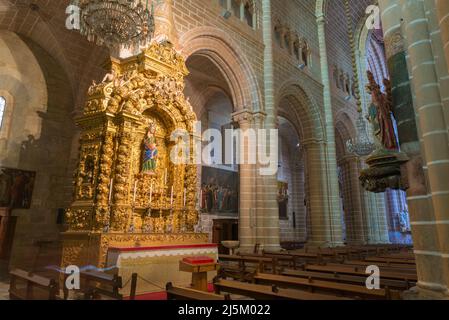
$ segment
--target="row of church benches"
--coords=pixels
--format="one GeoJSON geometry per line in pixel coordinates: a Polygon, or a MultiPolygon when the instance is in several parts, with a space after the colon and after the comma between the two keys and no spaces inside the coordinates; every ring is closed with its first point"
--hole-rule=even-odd
{"type": "MultiPolygon", "coordinates": [[[[335,298],[368,299],[400,299],[400,293],[414,286],[417,280],[416,267],[413,255],[409,247],[395,246],[374,246],[370,247],[353,247],[343,248],[306,250],[290,252],[264,252],[260,254],[256,254],[233,256],[220,256],[221,271],[215,285],[216,290],[252,297],[259,297],[259,291],[251,293],[250,291],[261,285],[271,285],[277,288],[305,291],[315,294],[331,295],[335,298]],[[381,272],[380,289],[376,290],[370,290],[366,288],[366,282],[368,275],[365,270],[371,265],[379,266],[381,272]],[[235,279],[229,283],[229,278],[235,279]],[[235,266],[230,265],[233,261],[235,266]]],[[[266,292],[266,288],[261,291],[266,292]]]]}
{"type": "MultiPolygon", "coordinates": [[[[60,297],[60,291],[58,277],[53,278],[53,279],[30,273],[20,269],[15,269],[10,272],[10,285],[9,294],[11,300],[50,300],[67,299],[69,293],[64,285],[63,292],[63,297],[60,297]]],[[[100,299],[119,300],[123,300],[123,295],[119,293],[122,288],[122,279],[118,275],[95,271],[84,271],[80,273],[80,289],[85,300],[96,300],[100,299]]],[[[132,274],[131,284],[130,300],[134,300],[136,295],[137,278],[137,274],[132,274]]]]}

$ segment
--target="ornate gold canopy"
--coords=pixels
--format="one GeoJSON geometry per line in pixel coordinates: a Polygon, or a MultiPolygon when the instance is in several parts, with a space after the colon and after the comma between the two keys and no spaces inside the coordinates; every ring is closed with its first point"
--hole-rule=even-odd
{"type": "Polygon", "coordinates": [[[122,60],[112,59],[112,69],[100,84],[93,83],[89,90],[83,116],[77,119],[77,125],[81,128],[79,165],[75,174],[74,201],[66,216],[70,231],[90,231],[108,233],[164,233],[191,232],[198,221],[196,186],[197,178],[197,168],[193,160],[188,164],[175,165],[169,158],[175,143],[170,138],[174,130],[182,130],[188,133],[190,146],[193,151],[193,135],[196,118],[191,106],[184,96],[184,78],[188,73],[184,60],[174,49],[170,41],[162,44],[155,43],[138,56],[122,60]],[[143,141],[151,124],[156,130],[154,136],[157,147],[157,164],[153,174],[145,174],[142,170],[142,154],[144,150],[143,141]]]}

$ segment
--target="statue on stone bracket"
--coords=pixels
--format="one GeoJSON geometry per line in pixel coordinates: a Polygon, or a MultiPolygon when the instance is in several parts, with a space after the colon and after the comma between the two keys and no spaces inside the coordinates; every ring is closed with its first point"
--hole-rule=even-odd
{"type": "MultiPolygon", "coordinates": [[[[374,134],[381,144],[386,150],[394,151],[398,150],[396,136],[392,119],[392,102],[390,97],[382,92],[371,71],[367,71],[368,81],[367,90],[370,95],[371,93],[372,101],[368,111],[368,119],[373,125],[374,134]]],[[[385,79],[385,84],[388,85],[389,81],[385,79]]]]}
{"type": "Polygon", "coordinates": [[[149,127],[143,142],[144,151],[143,154],[143,158],[142,173],[152,175],[156,175],[157,164],[158,152],[155,133],[156,133],[156,126],[153,122],[149,127]]]}

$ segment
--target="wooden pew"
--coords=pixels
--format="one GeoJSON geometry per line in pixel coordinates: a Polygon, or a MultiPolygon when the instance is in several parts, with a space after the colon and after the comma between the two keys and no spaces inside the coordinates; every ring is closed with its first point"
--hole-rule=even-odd
{"type": "Polygon", "coordinates": [[[209,293],[188,288],[174,287],[172,283],[167,283],[166,288],[167,296],[168,300],[178,300],[201,301],[210,301],[231,300],[229,295],[221,295],[209,293]]]}
{"type": "Polygon", "coordinates": [[[414,265],[395,264],[381,263],[376,263],[364,261],[345,261],[342,265],[347,265],[349,266],[366,268],[367,266],[374,265],[378,266],[381,270],[383,270],[393,272],[400,272],[411,273],[416,274],[416,266],[414,265]]]}
{"type": "Polygon", "coordinates": [[[9,295],[11,300],[57,300],[57,296],[59,291],[58,286],[55,280],[42,277],[42,276],[32,274],[20,269],[15,269],[10,272],[10,284],[9,295]]]}
{"type": "Polygon", "coordinates": [[[409,265],[416,265],[416,264],[415,260],[408,260],[389,258],[370,257],[369,258],[365,258],[365,261],[370,262],[377,263],[375,262],[386,263],[402,264],[409,265]]]}
{"type": "MultiPolygon", "coordinates": [[[[327,280],[335,282],[352,284],[365,285],[367,278],[366,276],[359,276],[342,274],[328,273],[314,272],[310,271],[288,270],[284,270],[281,274],[285,276],[294,277],[309,279],[323,280],[327,280]]],[[[381,288],[387,288],[403,291],[409,289],[416,284],[410,281],[389,279],[380,278],[380,284],[381,288]]]]}
{"type": "Polygon", "coordinates": [[[122,300],[123,298],[122,294],[120,294],[120,290],[122,287],[122,278],[115,274],[108,274],[103,272],[95,271],[84,271],[80,273],[82,285],[82,291],[84,292],[84,296],[85,300],[100,300],[104,297],[114,300],[122,300]]]}
{"type": "Polygon", "coordinates": [[[257,272],[264,272],[267,270],[267,266],[270,265],[272,270],[274,270],[277,268],[272,266],[273,262],[273,259],[261,257],[253,257],[230,255],[219,255],[219,259],[220,265],[219,273],[220,277],[224,278],[229,277],[243,281],[251,281],[253,275],[257,272]]]}
{"type": "Polygon", "coordinates": [[[269,286],[225,280],[215,280],[214,284],[217,295],[223,292],[239,295],[255,299],[256,300],[351,300],[346,298],[329,295],[308,292],[304,291],[289,289],[279,289],[274,286],[269,286]]]}
{"type": "Polygon", "coordinates": [[[296,269],[297,265],[301,265],[301,263],[298,263],[296,257],[291,255],[273,252],[274,253],[267,252],[265,251],[261,254],[241,254],[242,257],[247,258],[256,258],[271,259],[271,264],[266,264],[271,267],[270,271],[274,274],[278,273],[278,268],[283,268],[287,267],[289,268],[296,269]]]}
{"type": "Polygon", "coordinates": [[[255,284],[269,284],[278,286],[284,288],[297,289],[302,290],[306,289],[313,293],[316,292],[327,294],[332,294],[362,299],[362,298],[369,299],[381,299],[388,300],[393,299],[397,300],[400,299],[400,293],[397,291],[393,291],[387,288],[386,289],[370,290],[364,286],[351,284],[340,283],[320,280],[288,277],[288,276],[264,274],[259,274],[254,277],[255,284]]]}
{"type": "MultiPolygon", "coordinates": [[[[332,266],[312,265],[308,265],[304,267],[304,271],[311,271],[332,273],[339,274],[345,274],[363,276],[367,277],[368,276],[365,272],[365,269],[361,267],[360,268],[356,268],[349,266],[332,266]]],[[[382,272],[380,276],[382,278],[400,280],[417,282],[417,274],[411,274],[396,272],[382,272]]]]}

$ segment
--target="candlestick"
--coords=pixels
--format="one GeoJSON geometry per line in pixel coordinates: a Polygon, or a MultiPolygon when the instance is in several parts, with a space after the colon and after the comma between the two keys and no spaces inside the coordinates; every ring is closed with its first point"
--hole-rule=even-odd
{"type": "Polygon", "coordinates": [[[172,185],[171,190],[171,207],[173,207],[173,201],[174,189],[172,185]]]}
{"type": "Polygon", "coordinates": [[[168,172],[167,167],[165,170],[165,185],[167,186],[168,172]]]}
{"type": "Polygon", "coordinates": [[[183,203],[184,209],[186,206],[186,188],[184,188],[184,192],[183,203]]]}
{"type": "Polygon", "coordinates": [[[151,208],[152,201],[153,187],[153,183],[152,181],[150,188],[150,206],[151,208]]]}
{"type": "Polygon", "coordinates": [[[109,198],[109,204],[111,204],[112,198],[112,193],[113,189],[114,179],[112,178],[110,182],[109,198]]]}

